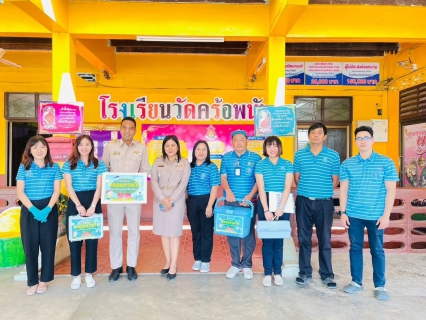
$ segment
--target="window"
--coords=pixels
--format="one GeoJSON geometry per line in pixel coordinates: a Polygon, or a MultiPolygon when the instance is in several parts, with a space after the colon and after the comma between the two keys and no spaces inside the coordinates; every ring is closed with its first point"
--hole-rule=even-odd
{"type": "Polygon", "coordinates": [[[402,91],[401,90],[399,99],[400,115],[401,122],[405,122],[408,120],[416,120],[420,117],[426,117],[426,84],[422,84],[402,91]]]}
{"type": "Polygon", "coordinates": [[[327,127],[327,138],[324,143],[326,147],[334,150],[339,153],[341,162],[349,157],[350,144],[349,140],[350,134],[350,128],[352,120],[352,97],[296,97],[295,99],[298,128],[297,143],[296,149],[299,150],[309,146],[308,129],[311,124],[317,122],[324,123],[327,127]]]}
{"type": "Polygon", "coordinates": [[[8,120],[16,120],[37,122],[37,107],[39,101],[52,101],[52,95],[47,93],[6,93],[6,97],[5,102],[6,102],[5,111],[5,118],[8,120]]]}

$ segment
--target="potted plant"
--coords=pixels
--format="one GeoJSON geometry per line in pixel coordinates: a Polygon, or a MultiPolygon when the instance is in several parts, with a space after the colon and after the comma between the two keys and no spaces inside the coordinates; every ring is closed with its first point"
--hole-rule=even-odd
{"type": "Polygon", "coordinates": [[[57,201],[58,211],[58,237],[62,236],[66,234],[66,214],[68,203],[69,198],[68,196],[61,193],[57,201]]]}

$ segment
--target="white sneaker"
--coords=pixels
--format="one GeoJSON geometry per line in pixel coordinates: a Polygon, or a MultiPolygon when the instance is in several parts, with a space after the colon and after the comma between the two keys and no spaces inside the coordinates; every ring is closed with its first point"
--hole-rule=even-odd
{"type": "Polygon", "coordinates": [[[202,262],[200,261],[195,261],[192,267],[192,270],[196,271],[200,270],[202,262]]]}
{"type": "Polygon", "coordinates": [[[95,287],[96,283],[91,274],[90,275],[86,275],[85,278],[86,285],[88,288],[92,288],[95,287]]]}
{"type": "Polygon", "coordinates": [[[235,278],[236,275],[240,272],[240,268],[238,268],[233,266],[227,271],[226,276],[226,278],[233,279],[231,278],[235,278]]]}
{"type": "Polygon", "coordinates": [[[274,284],[278,286],[282,286],[283,284],[283,279],[281,275],[274,275],[274,284]]]}
{"type": "Polygon", "coordinates": [[[206,273],[210,271],[210,263],[201,263],[200,272],[202,273],[206,273]]]}
{"type": "Polygon", "coordinates": [[[81,284],[81,275],[75,277],[74,278],[71,284],[71,289],[75,290],[80,288],[81,284]]]}
{"type": "Polygon", "coordinates": [[[266,287],[270,287],[271,285],[271,277],[272,276],[268,275],[264,277],[263,280],[263,285],[266,287]]]}
{"type": "Polygon", "coordinates": [[[251,268],[243,268],[244,278],[248,280],[254,279],[253,278],[253,273],[251,268]]]}

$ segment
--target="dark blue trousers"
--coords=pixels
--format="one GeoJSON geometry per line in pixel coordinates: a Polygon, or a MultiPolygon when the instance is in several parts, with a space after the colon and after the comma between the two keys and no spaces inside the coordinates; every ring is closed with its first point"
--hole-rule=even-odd
{"type": "Polygon", "coordinates": [[[312,229],[315,224],[316,230],[316,234],[318,239],[319,259],[319,272],[321,279],[330,278],[334,279],[334,274],[332,268],[331,239],[331,229],[333,221],[334,206],[332,199],[326,200],[312,200],[303,196],[297,196],[296,201],[296,218],[298,231],[299,249],[299,275],[305,275],[308,277],[312,277],[311,255],[312,251],[312,229]]]}
{"type": "Polygon", "coordinates": [[[350,265],[352,280],[362,286],[363,272],[363,256],[364,234],[364,228],[367,228],[368,238],[372,258],[373,272],[373,280],[375,287],[384,287],[386,282],[385,275],[385,255],[383,247],[384,237],[384,229],[378,230],[378,226],[376,224],[377,220],[366,220],[349,217],[350,226],[348,231],[350,242],[350,265]]]}

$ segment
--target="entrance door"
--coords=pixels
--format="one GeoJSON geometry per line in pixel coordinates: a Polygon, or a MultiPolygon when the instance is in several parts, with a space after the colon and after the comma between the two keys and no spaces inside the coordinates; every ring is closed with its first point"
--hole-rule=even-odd
{"type": "MultiPolygon", "coordinates": [[[[37,123],[15,122],[9,122],[8,139],[8,164],[7,169],[8,175],[7,180],[8,178],[7,185],[10,186],[16,186],[16,177],[23,153],[25,149],[27,143],[29,139],[37,134],[37,123]]],[[[52,135],[42,135],[49,138],[52,135]]]]}

